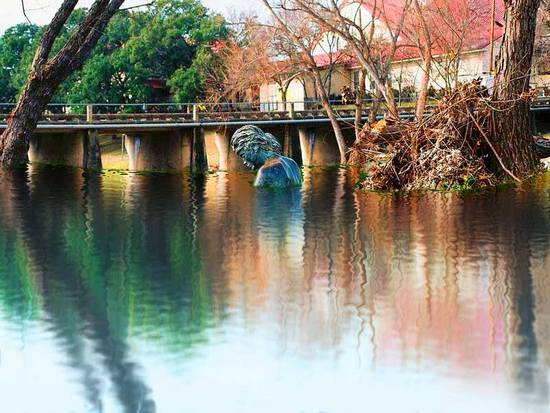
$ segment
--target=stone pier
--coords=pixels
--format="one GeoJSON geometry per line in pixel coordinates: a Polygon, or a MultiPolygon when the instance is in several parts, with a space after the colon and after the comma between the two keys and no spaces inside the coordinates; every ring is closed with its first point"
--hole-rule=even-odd
{"type": "Polygon", "coordinates": [[[317,127],[313,128],[305,127],[299,127],[298,130],[302,162],[302,166],[321,166],[338,165],[340,162],[339,150],[331,129],[317,127]]]}
{"type": "MultiPolygon", "coordinates": [[[[123,136],[123,144],[128,157],[128,170],[133,172],[152,171],[172,171],[177,172],[192,169],[198,171],[210,170],[231,171],[248,171],[243,162],[231,148],[230,138],[238,127],[220,128],[212,127],[141,129],[134,131],[122,128],[108,132],[101,130],[101,134],[123,136]]],[[[55,164],[95,169],[101,169],[102,165],[99,132],[95,129],[84,130],[68,128],[60,131],[39,131],[30,139],[29,160],[35,163],[55,164]]],[[[266,132],[273,134],[281,144],[285,155],[306,166],[318,166],[337,165],[339,161],[339,154],[337,145],[330,127],[320,126],[308,126],[277,125],[261,128],[266,132]]]]}
{"type": "Polygon", "coordinates": [[[30,162],[48,164],[62,165],[94,169],[101,169],[102,165],[98,134],[96,130],[87,130],[89,131],[40,133],[34,135],[31,139],[28,155],[30,162]]]}
{"type": "Polygon", "coordinates": [[[182,171],[190,168],[192,160],[192,141],[193,137],[192,130],[185,131],[175,130],[169,131],[155,131],[126,134],[123,136],[125,148],[129,159],[129,164],[128,168],[130,172],[149,171],[182,171]]]}
{"type": "Polygon", "coordinates": [[[234,130],[208,129],[204,131],[204,141],[206,153],[207,165],[209,170],[232,171],[244,171],[248,170],[241,159],[237,155],[230,147],[230,141],[233,131],[234,130]]]}
{"type": "MultiPolygon", "coordinates": [[[[212,128],[204,130],[204,142],[207,162],[209,170],[231,171],[248,171],[249,169],[245,166],[243,162],[231,148],[230,143],[231,137],[238,127],[218,129],[212,128]]],[[[300,153],[297,149],[292,147],[293,143],[292,134],[293,128],[287,125],[283,126],[267,127],[261,127],[264,132],[268,132],[274,135],[282,145],[283,152],[286,156],[293,157],[294,153],[300,153]]]]}

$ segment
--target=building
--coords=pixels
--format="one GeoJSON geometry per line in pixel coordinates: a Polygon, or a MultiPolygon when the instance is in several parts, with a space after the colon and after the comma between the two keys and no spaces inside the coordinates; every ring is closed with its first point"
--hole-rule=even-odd
{"type": "MultiPolygon", "coordinates": [[[[480,77],[489,85],[491,77],[491,53],[494,60],[499,50],[504,24],[504,9],[502,0],[497,0],[495,12],[494,31],[491,36],[492,0],[426,0],[423,4],[431,4],[438,12],[430,18],[433,41],[432,53],[434,61],[432,65],[430,80],[430,88],[435,92],[452,87],[458,82],[467,82],[480,77]]],[[[405,29],[397,44],[397,49],[392,62],[389,78],[395,94],[401,100],[414,99],[414,95],[419,88],[423,68],[418,48],[411,45],[411,34],[407,34],[405,29]]],[[[349,86],[354,92],[358,87],[361,66],[351,52],[346,53],[345,41],[340,49],[331,54],[319,53],[314,56],[325,82],[325,87],[331,98],[340,100],[343,87],[349,86]]],[[[293,103],[295,110],[302,110],[318,100],[313,82],[306,75],[296,75],[289,81],[286,93],[279,82],[267,83],[260,86],[260,98],[263,110],[288,110],[289,103],[293,103]]],[[[386,17],[382,18],[378,15],[374,17],[372,0],[349,0],[348,6],[344,6],[344,12],[363,20],[376,22],[377,37],[383,41],[388,38],[391,24],[396,21],[401,11],[402,0],[384,0],[386,17]]],[[[550,79],[541,68],[534,70],[532,83],[539,87],[550,79]]],[[[372,93],[376,90],[373,80],[366,79],[366,91],[372,93]]]]}

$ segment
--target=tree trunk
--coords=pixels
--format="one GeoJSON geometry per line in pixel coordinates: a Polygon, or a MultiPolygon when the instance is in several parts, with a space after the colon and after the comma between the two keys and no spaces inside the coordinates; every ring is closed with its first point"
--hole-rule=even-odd
{"type": "Polygon", "coordinates": [[[364,94],[366,86],[366,75],[365,71],[361,69],[359,72],[359,82],[358,87],[356,92],[355,115],[355,119],[354,123],[356,140],[358,140],[362,129],[363,105],[364,94]]]}
{"type": "Polygon", "coordinates": [[[7,127],[0,139],[0,163],[5,166],[16,166],[26,164],[28,160],[27,153],[31,136],[40,118],[45,107],[52,97],[54,90],[49,84],[33,76],[28,81],[26,87],[9,119],[7,127]]]}
{"type": "Polygon", "coordinates": [[[329,98],[324,88],[321,76],[318,70],[313,70],[314,81],[316,88],[317,92],[320,96],[322,105],[326,112],[332,126],[335,136],[339,150],[340,156],[340,163],[344,165],[347,161],[347,155],[348,149],[342,130],[338,121],[337,116],[332,107],[330,103],[329,98]]]}
{"type": "Polygon", "coordinates": [[[432,58],[431,49],[427,49],[423,54],[422,65],[422,71],[420,84],[420,88],[417,101],[416,107],[415,116],[417,120],[421,120],[423,118],[427,104],[429,89],[430,77],[432,62],[432,58]]]}
{"type": "Polygon", "coordinates": [[[506,11],[505,16],[505,31],[498,59],[493,97],[500,110],[494,111],[493,116],[493,130],[492,137],[494,145],[507,168],[518,177],[525,177],[529,175],[535,170],[537,163],[533,145],[530,121],[530,102],[526,97],[529,87],[535,32],[537,12],[540,5],[540,0],[505,0],[506,11]]]}
{"type": "Polygon", "coordinates": [[[422,70],[420,88],[417,102],[415,115],[416,119],[420,121],[423,118],[427,102],[431,74],[432,60],[432,44],[430,31],[424,14],[425,10],[420,5],[418,0],[414,0],[414,7],[420,22],[422,36],[420,36],[419,47],[422,56],[422,70]]]}
{"type": "Polygon", "coordinates": [[[373,123],[377,121],[377,117],[379,113],[381,104],[382,95],[378,89],[377,88],[374,92],[370,110],[369,111],[369,123],[373,123]]]}
{"type": "Polygon", "coordinates": [[[9,117],[6,129],[0,138],[0,164],[9,167],[24,165],[28,160],[27,154],[31,136],[44,110],[59,86],[68,76],[80,69],[97,43],[109,21],[125,0],[96,0],[89,10],[85,18],[78,26],[67,42],[55,56],[49,57],[52,47],[62,28],[76,6],[78,0],[65,0],[60,7],[42,37],[36,52],[27,81],[15,108],[9,117]]]}
{"type": "Polygon", "coordinates": [[[395,120],[399,120],[399,113],[395,101],[392,88],[390,82],[386,81],[385,86],[385,93],[382,93],[385,99],[387,106],[389,117],[395,120]]]}

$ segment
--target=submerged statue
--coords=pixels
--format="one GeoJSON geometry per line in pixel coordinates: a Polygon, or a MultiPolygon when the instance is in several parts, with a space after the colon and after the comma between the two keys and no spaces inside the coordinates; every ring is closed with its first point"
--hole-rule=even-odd
{"type": "Polygon", "coordinates": [[[295,161],[281,154],[282,150],[281,145],[273,135],[269,133],[265,133],[258,127],[252,125],[248,125],[240,128],[234,133],[231,139],[231,147],[243,161],[246,166],[253,170],[259,169],[254,185],[258,187],[262,186],[275,187],[279,188],[291,186],[300,185],[302,181],[299,167],[295,161]]]}

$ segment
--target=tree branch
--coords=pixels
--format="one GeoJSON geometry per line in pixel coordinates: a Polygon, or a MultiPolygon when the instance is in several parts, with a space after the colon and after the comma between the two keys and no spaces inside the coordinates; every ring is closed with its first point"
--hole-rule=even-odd
{"type": "Polygon", "coordinates": [[[36,74],[47,61],[53,45],[65,23],[78,3],[78,0],[64,0],[45,32],[36,52],[32,65],[32,69],[36,74]]]}
{"type": "Polygon", "coordinates": [[[156,0],[155,0],[150,1],[150,2],[138,5],[132,6],[125,8],[121,8],[117,10],[119,11],[125,11],[134,9],[142,7],[148,7],[154,5],[156,2],[156,0]]]}
{"type": "Polygon", "coordinates": [[[125,0],[97,0],[90,9],[84,21],[79,24],[77,28],[63,48],[57,54],[51,61],[51,65],[52,73],[57,73],[63,76],[81,67],[83,62],[89,54],[102,34],[110,19],[122,4],[125,0]],[[60,67],[64,69],[60,71],[56,69],[60,67]]]}
{"type": "Polygon", "coordinates": [[[25,4],[25,0],[21,0],[21,5],[23,14],[25,18],[29,24],[33,24],[32,23],[27,15],[26,10],[25,4]]]}

